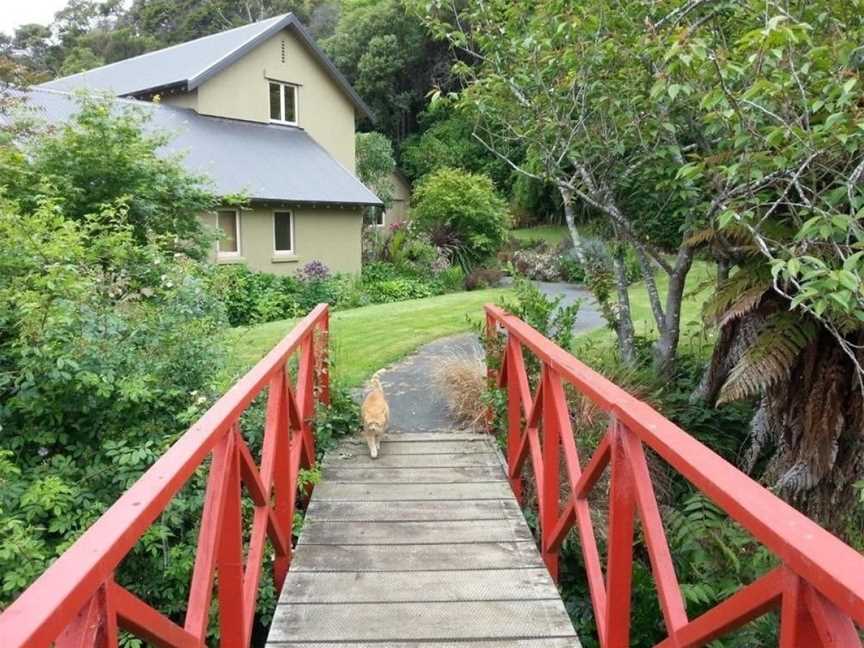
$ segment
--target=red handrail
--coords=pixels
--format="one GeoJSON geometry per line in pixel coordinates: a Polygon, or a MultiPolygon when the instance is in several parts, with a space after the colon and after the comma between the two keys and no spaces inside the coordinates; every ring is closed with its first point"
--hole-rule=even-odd
{"type": "Polygon", "coordinates": [[[530,459],[536,484],[543,560],[557,579],[559,546],[573,527],[579,534],[599,638],[603,648],[625,648],[630,642],[630,605],[635,517],[640,519],[668,637],[658,647],[700,646],[741,626],[773,608],[780,608],[780,645],[785,648],[862,646],[855,625],[864,626],[864,557],[774,495],[647,405],[595,372],[516,317],[495,306],[486,305],[486,332],[490,339],[505,333],[503,360],[496,381],[507,393],[507,443],[508,477],[517,499],[522,497],[522,467],[530,459]],[[644,447],[650,448],[742,526],[777,557],[782,564],[696,619],[688,619],[646,462],[644,447]],[[610,428],[586,465],[580,464],[564,389],[567,383],[610,415],[610,428]],[[587,497],[605,468],[611,464],[606,570],[604,577],[587,497]],[[536,393],[531,393],[522,350],[527,347],[543,367],[536,393]],[[561,454],[570,495],[561,505],[561,454]]]}
{"type": "Polygon", "coordinates": [[[316,400],[329,403],[329,384],[326,359],[329,312],[324,303],[309,313],[285,338],[219,400],[45,572],[0,615],[0,646],[6,648],[49,646],[116,646],[119,627],[155,645],[180,648],[205,645],[214,577],[218,573],[218,600],[221,646],[249,646],[266,539],[275,547],[274,579],[280,589],[291,558],[291,532],[297,494],[299,469],[315,464],[315,450],[311,424],[316,400]],[[184,626],[179,626],[113,580],[116,568],[208,455],[212,456],[184,626]],[[263,389],[268,389],[261,467],[257,466],[240,433],[239,418],[263,389]],[[243,561],[243,524],[241,512],[241,485],[245,485],[255,506],[245,565],[243,561]],[[300,358],[294,387],[286,364],[296,352],[300,358]]]}

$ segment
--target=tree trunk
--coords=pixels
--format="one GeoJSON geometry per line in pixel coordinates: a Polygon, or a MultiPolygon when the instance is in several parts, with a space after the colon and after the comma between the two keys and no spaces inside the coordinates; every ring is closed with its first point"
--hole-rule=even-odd
{"type": "Polygon", "coordinates": [[[636,360],[635,333],[630,304],[626,271],[623,261],[618,254],[613,254],[613,264],[618,300],[615,326],[618,339],[619,350],[623,362],[627,364],[635,364],[636,360]]]}
{"type": "Polygon", "coordinates": [[[573,192],[564,188],[559,189],[562,198],[564,210],[565,219],[569,234],[574,247],[574,253],[579,263],[584,265],[585,261],[582,245],[581,237],[575,225],[575,217],[573,209],[573,192]]]}
{"type": "MultiPolygon", "coordinates": [[[[848,537],[851,512],[858,506],[858,493],[854,484],[864,478],[864,397],[856,381],[853,364],[830,333],[822,330],[799,355],[787,378],[769,387],[762,396],[750,425],[749,441],[740,461],[741,468],[758,478],[785,500],[839,536],[848,537]]],[[[722,330],[709,367],[696,394],[713,403],[735,364],[754,343],[774,304],[756,310],[728,323],[722,330]]],[[[864,334],[859,333],[853,342],[860,344],[864,339],[864,334]]],[[[859,354],[859,362],[864,360],[863,349],[859,354]]]]}
{"type": "Polygon", "coordinates": [[[693,256],[692,248],[685,246],[679,249],[674,269],[669,278],[669,282],[665,310],[663,314],[662,324],[658,326],[659,330],[659,337],[654,346],[654,355],[655,365],[661,374],[668,374],[672,367],[677,354],[681,323],[681,311],[687,276],[692,266],[693,256]]]}

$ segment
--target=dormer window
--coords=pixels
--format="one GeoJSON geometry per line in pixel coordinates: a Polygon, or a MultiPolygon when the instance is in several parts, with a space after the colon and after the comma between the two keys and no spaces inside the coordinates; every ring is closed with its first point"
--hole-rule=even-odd
{"type": "Polygon", "coordinates": [[[269,81],[269,90],[270,118],[272,122],[294,125],[297,125],[297,86],[285,83],[281,83],[269,81]]]}

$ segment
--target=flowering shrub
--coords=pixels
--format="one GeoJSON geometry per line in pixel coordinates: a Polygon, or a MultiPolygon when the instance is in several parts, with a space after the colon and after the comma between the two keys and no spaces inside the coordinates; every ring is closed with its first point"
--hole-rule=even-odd
{"type": "Polygon", "coordinates": [[[303,266],[296,274],[296,278],[303,283],[309,283],[325,281],[330,278],[331,274],[330,270],[323,262],[316,260],[312,260],[303,266]]]}
{"type": "Polygon", "coordinates": [[[511,259],[514,268],[519,274],[531,279],[541,281],[559,281],[562,277],[561,255],[555,252],[543,251],[532,249],[523,249],[514,252],[511,259]]]}

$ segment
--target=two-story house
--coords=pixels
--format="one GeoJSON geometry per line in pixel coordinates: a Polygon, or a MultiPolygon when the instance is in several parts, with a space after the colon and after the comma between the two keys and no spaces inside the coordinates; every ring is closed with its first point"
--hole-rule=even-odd
{"type": "Polygon", "coordinates": [[[311,260],[320,260],[336,272],[360,271],[362,215],[363,208],[381,203],[355,176],[355,123],[358,118],[371,117],[369,109],[293,15],[287,14],[45,83],[31,91],[30,101],[43,109],[49,119],[65,119],[75,108],[70,92],[86,89],[107,92],[140,105],[151,113],[151,126],[174,134],[166,153],[184,152],[184,163],[191,172],[210,176],[219,195],[243,194],[250,200],[248,209],[225,209],[201,216],[221,233],[212,256],[217,263],[245,263],[258,270],[278,273],[291,272],[311,260]]]}

